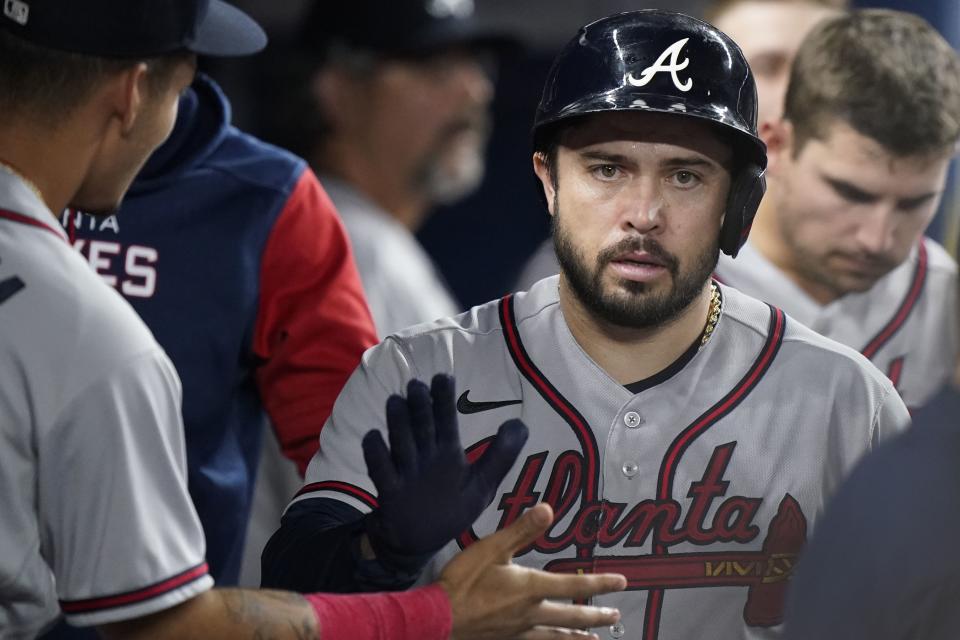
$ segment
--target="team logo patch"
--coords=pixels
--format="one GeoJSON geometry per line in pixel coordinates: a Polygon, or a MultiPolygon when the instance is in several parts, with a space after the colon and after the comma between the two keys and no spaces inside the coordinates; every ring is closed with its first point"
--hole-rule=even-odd
{"type": "Polygon", "coordinates": [[[677,73],[687,68],[690,63],[689,56],[680,62],[680,55],[689,38],[684,38],[668,46],[653,64],[641,71],[639,79],[631,73],[627,76],[627,82],[633,86],[641,87],[650,83],[658,72],[670,72],[672,80],[677,89],[683,92],[689,91],[693,85],[693,79],[689,77],[682,83],[677,73]],[[669,63],[665,62],[669,59],[669,63]]]}
{"type": "Polygon", "coordinates": [[[27,24],[29,19],[29,5],[21,0],[4,0],[4,15],[14,21],[23,26],[27,24]]]}

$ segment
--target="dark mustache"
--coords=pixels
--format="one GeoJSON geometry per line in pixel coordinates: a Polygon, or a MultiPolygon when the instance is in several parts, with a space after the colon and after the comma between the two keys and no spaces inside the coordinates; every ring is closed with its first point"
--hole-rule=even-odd
{"type": "Polygon", "coordinates": [[[625,238],[614,245],[603,250],[597,256],[598,267],[602,267],[626,253],[635,252],[645,252],[662,262],[671,274],[677,274],[679,263],[677,258],[667,251],[655,240],[651,238],[635,238],[625,238]]]}

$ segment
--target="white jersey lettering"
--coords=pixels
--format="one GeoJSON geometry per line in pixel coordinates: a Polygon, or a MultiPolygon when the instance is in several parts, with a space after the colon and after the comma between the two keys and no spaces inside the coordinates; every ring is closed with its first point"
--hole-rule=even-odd
{"type": "Polygon", "coordinates": [[[70,229],[71,225],[76,229],[81,229],[85,228],[91,231],[98,231],[102,232],[108,230],[119,233],[119,220],[116,215],[104,216],[95,216],[71,209],[65,209],[61,214],[60,218],[61,226],[65,229],[70,229]]]}
{"type": "Polygon", "coordinates": [[[96,240],[89,241],[88,260],[91,266],[109,286],[116,287],[117,283],[117,277],[108,273],[112,265],[112,261],[108,256],[115,256],[120,253],[121,247],[119,243],[96,240]]]}
{"type": "Polygon", "coordinates": [[[158,251],[151,247],[132,245],[127,249],[125,264],[125,272],[130,278],[124,280],[121,286],[121,292],[126,296],[130,297],[149,298],[153,296],[156,290],[157,270],[155,266],[158,261],[158,251]]]}
{"type": "Polygon", "coordinates": [[[117,289],[127,298],[150,298],[157,292],[159,252],[155,248],[141,245],[131,245],[127,247],[118,243],[99,240],[89,240],[78,238],[73,243],[74,249],[86,256],[89,263],[106,284],[117,289]]]}

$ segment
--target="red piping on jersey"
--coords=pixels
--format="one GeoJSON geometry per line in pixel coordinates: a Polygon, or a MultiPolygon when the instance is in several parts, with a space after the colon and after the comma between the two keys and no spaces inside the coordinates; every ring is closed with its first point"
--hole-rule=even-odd
{"type": "Polygon", "coordinates": [[[887,375],[894,388],[899,388],[900,381],[904,364],[905,356],[901,356],[893,360],[890,364],[887,375]]]}
{"type": "Polygon", "coordinates": [[[163,581],[138,590],[102,597],[82,600],[60,601],[61,609],[67,614],[77,614],[137,604],[151,599],[182,587],[203,577],[208,574],[207,563],[203,563],[163,581]]]}
{"type": "Polygon", "coordinates": [[[877,353],[896,333],[903,325],[911,313],[924,286],[928,269],[928,256],[924,240],[920,240],[917,265],[915,269],[912,282],[907,294],[894,316],[867,345],[860,353],[871,360],[877,353]]]}
{"type": "Polygon", "coordinates": [[[372,509],[378,508],[378,501],[374,495],[359,487],[345,482],[337,481],[323,481],[306,485],[295,494],[294,499],[309,493],[321,491],[332,491],[342,493],[352,497],[362,502],[372,509]]]}
{"type": "MultiPolygon", "coordinates": [[[[658,500],[672,500],[672,492],[676,471],[680,460],[692,442],[732,410],[749,395],[769,368],[776,356],[782,343],[785,327],[785,317],[782,311],[771,306],[767,339],[758,356],[749,370],[730,392],[681,432],[670,446],[663,461],[658,481],[658,500]]],[[[662,588],[649,590],[644,619],[644,640],[654,640],[658,638],[661,612],[664,599],[664,592],[662,588]]],[[[658,541],[654,532],[653,555],[668,555],[668,548],[658,541]]]]}
{"type": "Polygon", "coordinates": [[[0,218],[11,220],[11,221],[43,229],[51,233],[55,234],[58,238],[62,240],[63,236],[51,227],[33,218],[17,213],[8,210],[0,209],[0,218]]]}
{"type": "Polygon", "coordinates": [[[671,445],[663,462],[658,483],[658,499],[665,500],[671,499],[674,478],[679,460],[692,442],[711,426],[739,404],[755,386],[768,369],[782,342],[785,323],[785,317],[782,311],[770,306],[770,320],[767,341],[757,359],[745,375],[737,384],[734,389],[680,433],[671,445]]]}
{"type": "Polygon", "coordinates": [[[513,295],[509,294],[502,299],[499,306],[501,324],[503,328],[509,352],[517,367],[540,394],[573,428],[583,449],[587,471],[585,475],[585,505],[593,503],[597,500],[597,489],[599,473],[598,466],[599,454],[593,431],[587,421],[577,410],[549,381],[531,360],[520,339],[513,308],[513,295]]]}
{"type": "Polygon", "coordinates": [[[645,611],[643,627],[643,636],[644,640],[652,640],[658,637],[660,621],[664,596],[664,589],[649,589],[645,611]]]}
{"type": "MultiPolygon", "coordinates": [[[[598,503],[599,465],[598,448],[593,431],[586,419],[552,384],[533,362],[523,345],[516,322],[513,305],[513,293],[501,299],[499,306],[500,320],[508,350],[517,368],[545,400],[572,428],[582,448],[586,470],[583,482],[583,507],[598,503]]],[[[589,558],[593,551],[588,547],[580,547],[577,554],[582,558],[589,558]]]]}
{"type": "Polygon", "coordinates": [[[68,237],[70,245],[74,246],[76,242],[76,219],[77,213],[73,210],[69,210],[68,215],[68,237]]]}

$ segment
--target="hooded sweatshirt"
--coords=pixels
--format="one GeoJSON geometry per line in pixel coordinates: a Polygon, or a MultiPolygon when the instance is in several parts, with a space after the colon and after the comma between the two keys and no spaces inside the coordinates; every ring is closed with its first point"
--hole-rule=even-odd
{"type": "Polygon", "coordinates": [[[182,98],[176,126],[169,140],[150,158],[115,216],[97,217],[69,209],[61,219],[75,245],[92,267],[130,302],[174,362],[182,381],[189,490],[205,531],[208,564],[217,584],[228,585],[237,581],[265,419],[271,422],[285,456],[295,462],[302,474],[319,445],[318,436],[339,391],[376,335],[344,229],[325,191],[302,159],[243,133],[230,125],[230,106],[218,85],[201,74],[182,98]]]}

